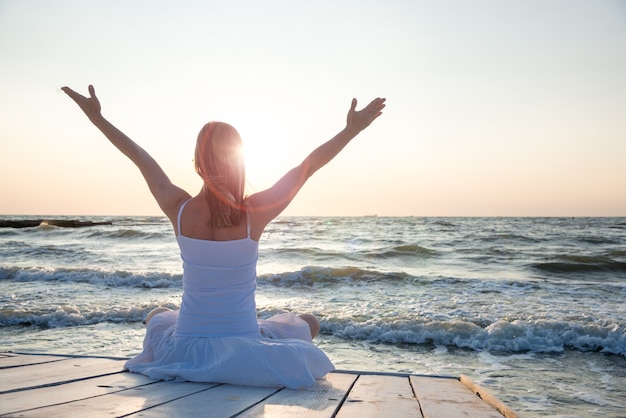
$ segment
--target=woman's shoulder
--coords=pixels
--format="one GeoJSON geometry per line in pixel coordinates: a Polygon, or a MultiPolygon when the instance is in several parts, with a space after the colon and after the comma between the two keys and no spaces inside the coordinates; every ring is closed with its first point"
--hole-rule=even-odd
{"type": "Polygon", "coordinates": [[[271,202],[266,202],[262,199],[262,195],[257,193],[248,197],[244,200],[244,208],[247,213],[247,217],[250,228],[250,237],[254,240],[258,242],[266,226],[273,220],[274,216],[271,210],[271,202]]]}

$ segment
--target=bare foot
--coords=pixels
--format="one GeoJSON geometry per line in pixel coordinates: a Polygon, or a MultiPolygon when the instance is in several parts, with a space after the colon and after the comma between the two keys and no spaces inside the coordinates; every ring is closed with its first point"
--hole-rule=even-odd
{"type": "Polygon", "coordinates": [[[156,315],[163,312],[170,311],[171,309],[164,307],[158,307],[154,309],[149,313],[144,321],[145,324],[148,325],[149,321],[156,315]]]}
{"type": "Polygon", "coordinates": [[[310,331],[312,339],[316,337],[318,334],[320,330],[320,324],[316,317],[314,315],[310,314],[300,314],[298,316],[309,324],[310,331]]]}

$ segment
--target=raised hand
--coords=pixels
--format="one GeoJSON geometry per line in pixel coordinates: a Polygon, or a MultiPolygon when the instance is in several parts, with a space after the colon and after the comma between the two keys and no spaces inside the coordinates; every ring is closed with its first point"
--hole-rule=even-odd
{"type": "Polygon", "coordinates": [[[352,101],[350,109],[347,116],[347,121],[346,128],[349,130],[357,133],[368,127],[376,118],[382,114],[382,110],[385,106],[386,98],[377,98],[371,101],[366,107],[359,111],[356,111],[357,100],[355,97],[352,101]]]}
{"type": "Polygon", "coordinates": [[[90,84],[88,88],[90,96],[89,98],[85,97],[68,87],[62,87],[62,90],[77,104],[90,120],[94,121],[94,119],[101,117],[101,106],[99,101],[95,94],[95,88],[90,84]]]}

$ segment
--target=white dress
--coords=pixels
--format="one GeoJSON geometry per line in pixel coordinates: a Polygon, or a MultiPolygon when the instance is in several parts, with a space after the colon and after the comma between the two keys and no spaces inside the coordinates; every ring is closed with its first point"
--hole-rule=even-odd
{"type": "Polygon", "coordinates": [[[157,379],[179,381],[214,382],[254,386],[283,386],[293,389],[308,387],[335,368],[325,354],[312,343],[308,323],[292,313],[281,314],[265,320],[257,319],[254,295],[256,287],[256,265],[258,257],[258,243],[250,238],[249,225],[247,238],[233,241],[209,241],[190,238],[181,235],[180,218],[187,201],[181,206],[178,216],[178,242],[183,262],[183,294],[180,310],[168,311],[157,314],[149,321],[143,345],[143,352],[125,364],[126,369],[157,379]]]}

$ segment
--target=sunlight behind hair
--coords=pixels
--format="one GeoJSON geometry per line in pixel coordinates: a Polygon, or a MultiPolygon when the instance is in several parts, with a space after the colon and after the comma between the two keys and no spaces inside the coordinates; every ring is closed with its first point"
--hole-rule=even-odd
{"type": "Polygon", "coordinates": [[[294,163],[294,155],[285,152],[288,145],[286,136],[278,121],[269,120],[258,115],[247,114],[239,115],[233,119],[233,124],[241,135],[246,168],[247,188],[247,193],[263,190],[277,181],[294,163]]]}

